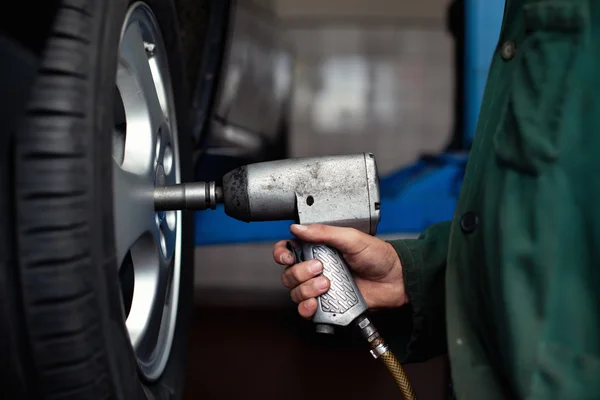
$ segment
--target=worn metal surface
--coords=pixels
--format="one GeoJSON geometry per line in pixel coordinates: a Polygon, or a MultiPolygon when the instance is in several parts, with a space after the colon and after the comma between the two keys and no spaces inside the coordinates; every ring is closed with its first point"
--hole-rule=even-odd
{"type": "Polygon", "coordinates": [[[380,205],[379,184],[375,159],[369,152],[349,155],[299,158],[251,164],[224,175],[223,184],[225,203],[225,212],[232,217],[245,221],[262,221],[295,220],[302,224],[321,223],[336,226],[352,227],[366,233],[374,235],[380,218],[380,205]]]}
{"type": "Polygon", "coordinates": [[[222,201],[222,189],[215,186],[215,182],[191,182],[193,183],[178,184],[155,187],[153,194],[155,210],[159,211],[172,210],[198,210],[215,209],[217,202],[222,201]]]}

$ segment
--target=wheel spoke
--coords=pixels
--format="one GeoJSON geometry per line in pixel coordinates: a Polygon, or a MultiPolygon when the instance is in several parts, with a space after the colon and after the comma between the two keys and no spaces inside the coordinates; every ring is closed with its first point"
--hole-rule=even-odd
{"type": "Polygon", "coordinates": [[[126,31],[122,43],[124,47],[122,54],[124,60],[129,68],[135,76],[143,96],[146,101],[151,120],[153,131],[156,132],[165,119],[162,106],[160,102],[150,64],[149,56],[145,49],[145,44],[142,37],[140,26],[137,24],[133,24],[126,31]]]}
{"type": "Polygon", "coordinates": [[[141,176],[124,170],[114,163],[113,164],[114,215],[115,215],[116,252],[118,265],[120,266],[127,253],[140,237],[145,233],[153,232],[153,221],[151,217],[154,211],[153,196],[153,188],[152,184],[147,177],[141,176]]]}
{"type": "Polygon", "coordinates": [[[173,255],[174,250],[176,243],[176,215],[175,211],[170,211],[165,213],[165,217],[160,224],[159,228],[160,232],[164,237],[165,243],[165,259],[169,260],[173,255]]]}
{"type": "Polygon", "coordinates": [[[136,351],[144,352],[154,344],[159,329],[165,302],[166,288],[164,275],[159,262],[158,247],[157,249],[153,235],[146,235],[130,250],[135,272],[135,284],[131,309],[126,322],[132,343],[136,351]]]}
{"type": "Polygon", "coordinates": [[[147,171],[153,164],[158,130],[165,124],[166,119],[161,105],[150,65],[149,57],[145,49],[145,45],[139,25],[135,23],[127,28],[122,38],[119,65],[117,76],[117,83],[124,103],[127,116],[127,137],[123,167],[128,170],[139,173],[147,171]]]}

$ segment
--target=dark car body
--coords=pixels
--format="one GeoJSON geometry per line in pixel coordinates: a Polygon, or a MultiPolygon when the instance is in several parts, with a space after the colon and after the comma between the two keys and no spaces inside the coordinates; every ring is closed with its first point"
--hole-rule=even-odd
{"type": "Polygon", "coordinates": [[[202,65],[200,69],[193,105],[193,128],[197,146],[196,159],[197,178],[217,180],[227,171],[244,163],[262,161],[287,157],[287,137],[293,82],[293,54],[275,15],[269,10],[250,0],[229,1],[216,1],[207,30],[207,38],[202,65]]]}

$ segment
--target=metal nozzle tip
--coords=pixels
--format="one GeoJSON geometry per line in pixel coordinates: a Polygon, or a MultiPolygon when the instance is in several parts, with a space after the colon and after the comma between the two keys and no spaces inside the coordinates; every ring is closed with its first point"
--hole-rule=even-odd
{"type": "Polygon", "coordinates": [[[215,209],[217,203],[223,201],[223,189],[215,187],[215,182],[190,182],[192,183],[178,184],[156,187],[154,190],[154,200],[155,210],[159,211],[174,210],[198,210],[215,209]]]}

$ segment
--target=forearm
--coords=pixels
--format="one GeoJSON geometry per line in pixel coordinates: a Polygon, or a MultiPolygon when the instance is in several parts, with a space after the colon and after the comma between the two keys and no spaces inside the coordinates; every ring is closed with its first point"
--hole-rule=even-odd
{"type": "Polygon", "coordinates": [[[391,344],[393,349],[402,362],[416,362],[426,360],[446,352],[445,307],[445,276],[451,220],[428,227],[418,239],[389,241],[397,252],[402,265],[404,285],[408,298],[408,305],[404,306],[411,311],[401,310],[399,318],[390,324],[392,328],[386,338],[391,344]]]}

